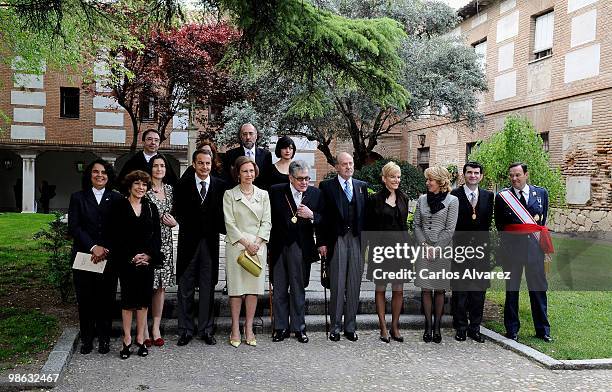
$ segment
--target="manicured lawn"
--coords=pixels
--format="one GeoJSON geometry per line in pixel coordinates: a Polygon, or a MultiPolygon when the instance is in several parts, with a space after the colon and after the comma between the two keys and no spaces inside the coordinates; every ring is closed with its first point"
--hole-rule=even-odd
{"type": "Polygon", "coordinates": [[[57,331],[58,325],[57,318],[46,315],[37,310],[16,308],[12,307],[0,307],[0,364],[10,360],[14,362],[26,360],[30,357],[42,351],[49,349],[53,343],[53,338],[57,331]]]}
{"type": "MultiPolygon", "coordinates": [[[[546,343],[539,339],[535,338],[535,332],[531,315],[528,292],[523,290],[520,294],[520,304],[519,313],[521,324],[519,335],[519,342],[526,344],[556,359],[581,359],[612,358],[612,292],[590,292],[552,291],[548,293],[548,313],[551,326],[551,334],[554,339],[554,343],[546,343]]],[[[505,292],[491,291],[487,293],[487,299],[502,305],[505,298],[505,292]]],[[[486,321],[485,326],[499,333],[505,333],[503,321],[486,321]]]]}
{"type": "MultiPolygon", "coordinates": [[[[549,284],[548,297],[548,314],[551,327],[551,334],[555,340],[553,343],[546,343],[534,337],[535,332],[531,315],[529,298],[524,279],[521,287],[526,290],[520,292],[520,307],[519,313],[521,325],[519,333],[519,341],[557,359],[579,359],[612,358],[612,293],[611,289],[612,277],[612,244],[583,239],[563,238],[554,238],[555,252],[551,271],[548,277],[549,284]]],[[[487,294],[487,299],[502,306],[505,299],[504,285],[495,280],[487,294]]],[[[505,333],[502,319],[485,322],[486,326],[500,333],[505,333]]]]}
{"type": "Polygon", "coordinates": [[[33,235],[53,219],[53,215],[33,214],[3,213],[0,216],[0,368],[11,367],[20,362],[27,362],[38,353],[49,348],[58,332],[58,321],[56,317],[47,315],[36,309],[41,305],[32,295],[27,302],[20,299],[25,293],[40,290],[47,286],[45,262],[48,254],[40,248],[39,243],[33,239],[33,235]]]}
{"type": "Polygon", "coordinates": [[[40,249],[39,243],[33,239],[33,235],[53,219],[53,215],[35,214],[4,213],[0,215],[0,296],[4,296],[9,285],[18,284],[18,285],[37,284],[37,278],[41,277],[44,270],[47,253],[40,249]]]}

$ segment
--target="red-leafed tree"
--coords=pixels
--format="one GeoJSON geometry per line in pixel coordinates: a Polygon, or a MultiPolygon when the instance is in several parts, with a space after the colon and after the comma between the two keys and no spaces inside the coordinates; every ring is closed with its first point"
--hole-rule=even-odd
{"type": "Polygon", "coordinates": [[[130,116],[133,130],[133,139],[131,149],[135,150],[138,139],[138,134],[143,126],[143,122],[153,119],[154,123],[148,123],[146,129],[154,125],[161,134],[161,142],[166,139],[166,128],[176,113],[183,107],[194,102],[198,108],[205,107],[212,103],[224,105],[231,100],[236,89],[232,87],[228,72],[219,65],[232,42],[239,38],[239,32],[222,22],[212,24],[188,24],[178,28],[164,31],[156,30],[139,38],[142,44],[141,49],[122,49],[110,53],[102,60],[111,72],[101,83],[111,89],[111,93],[130,116]]]}

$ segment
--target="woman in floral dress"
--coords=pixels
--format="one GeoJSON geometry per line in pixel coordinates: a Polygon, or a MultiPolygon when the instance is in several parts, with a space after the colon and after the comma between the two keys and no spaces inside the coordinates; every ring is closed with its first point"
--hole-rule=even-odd
{"type": "Polygon", "coordinates": [[[152,302],[152,317],[153,323],[151,333],[153,339],[148,339],[148,330],[145,344],[159,346],[164,346],[164,340],[161,336],[160,327],[165,297],[165,288],[176,285],[175,278],[175,268],[173,254],[172,228],[178,224],[175,219],[170,213],[173,206],[173,191],[172,186],[164,183],[167,168],[169,164],[166,158],[163,155],[159,154],[151,158],[151,187],[147,192],[147,196],[151,202],[155,204],[159,212],[161,231],[161,251],[163,262],[163,267],[154,271],[153,293],[152,302]]]}

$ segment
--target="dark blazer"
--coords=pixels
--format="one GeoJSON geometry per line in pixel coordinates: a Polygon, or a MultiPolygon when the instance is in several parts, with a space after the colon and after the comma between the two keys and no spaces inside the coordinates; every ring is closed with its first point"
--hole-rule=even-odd
{"type": "MultiPolygon", "coordinates": [[[[527,210],[532,216],[539,215],[542,219],[538,223],[545,226],[548,212],[548,193],[546,189],[533,185],[529,185],[529,199],[527,205],[527,210]]],[[[521,222],[519,218],[512,211],[502,198],[498,194],[495,198],[495,223],[498,230],[503,231],[506,224],[520,224],[521,222]]],[[[507,187],[501,191],[509,189],[507,187]]],[[[510,192],[514,192],[511,188],[510,192]]]]}
{"type": "Polygon", "coordinates": [[[459,201],[459,208],[457,224],[455,231],[490,231],[492,225],[494,200],[494,194],[486,189],[478,188],[479,195],[476,207],[476,220],[472,219],[473,209],[465,193],[463,185],[451,191],[451,194],[457,197],[459,201]]]}
{"type": "MultiPolygon", "coordinates": [[[[255,180],[253,184],[260,188],[267,190],[269,187],[269,176],[271,175],[272,167],[272,156],[269,150],[258,147],[256,147],[255,157],[255,161],[259,169],[259,175],[255,180]]],[[[243,146],[239,146],[239,147],[229,150],[225,153],[223,165],[226,172],[226,179],[231,185],[236,183],[231,173],[235,162],[238,157],[245,155],[243,146]]]]}
{"type": "Polygon", "coordinates": [[[179,232],[177,254],[177,269],[176,273],[178,281],[192,259],[201,239],[206,239],[213,264],[213,279],[216,285],[218,281],[219,259],[219,233],[225,234],[225,227],[223,211],[223,196],[226,189],[226,182],[216,177],[210,175],[210,182],[204,202],[201,202],[201,198],[196,186],[195,175],[182,177],[174,189],[175,204],[175,216],[179,224],[179,232]]]}
{"type": "MultiPolygon", "coordinates": [[[[454,246],[485,246],[484,250],[485,254],[484,258],[478,259],[465,260],[461,263],[455,262],[452,263],[452,272],[459,272],[462,277],[465,269],[473,269],[480,272],[491,270],[490,250],[491,252],[490,230],[492,225],[494,205],[494,194],[487,190],[478,187],[478,198],[476,206],[476,219],[472,219],[473,211],[472,206],[464,190],[463,185],[451,191],[451,194],[457,197],[459,201],[458,217],[453,240],[454,246]]],[[[462,280],[452,280],[452,287],[456,290],[483,290],[490,286],[489,279],[475,280],[460,279],[462,280]]]]}
{"type": "MultiPolygon", "coordinates": [[[[125,163],[121,170],[117,179],[117,182],[119,189],[122,189],[123,187],[122,183],[125,177],[131,172],[135,170],[141,170],[150,173],[151,171],[151,162],[147,162],[144,156],[143,151],[140,151],[135,154],[127,161],[125,163]]],[[[177,177],[171,165],[166,168],[166,175],[164,179],[164,183],[171,185],[175,184],[177,180],[177,177]]]]}
{"type": "Polygon", "coordinates": [[[143,220],[137,219],[129,201],[127,198],[123,197],[112,204],[110,224],[106,227],[108,234],[105,235],[110,239],[110,251],[109,256],[118,268],[122,268],[122,263],[129,263],[135,254],[144,253],[151,257],[149,264],[155,268],[161,268],[163,263],[161,249],[161,233],[159,213],[155,204],[150,201],[144,196],[141,200],[141,213],[140,218],[144,218],[143,220]]]}
{"type": "Polygon", "coordinates": [[[359,234],[365,229],[366,213],[367,183],[353,178],[353,195],[356,205],[356,214],[357,228],[348,227],[349,223],[345,221],[345,214],[341,199],[346,197],[337,177],[322,181],[319,186],[323,196],[324,206],[323,219],[317,230],[317,234],[322,234],[317,239],[317,246],[327,246],[328,259],[331,259],[338,236],[344,235],[349,229],[359,234]]]}
{"type": "Polygon", "coordinates": [[[298,217],[297,223],[292,223],[291,219],[297,210],[290,188],[290,184],[276,184],[271,187],[269,192],[272,215],[272,225],[269,248],[272,264],[278,258],[284,247],[296,242],[302,251],[303,262],[308,264],[319,260],[318,252],[315,246],[314,237],[314,228],[322,223],[323,201],[320,190],[314,187],[309,186],[302,196],[302,204],[308,206],[313,212],[314,218],[312,223],[310,219],[298,217]]]}
{"type": "MultiPolygon", "coordinates": [[[[390,195],[390,191],[384,186],[383,189],[375,194],[369,196],[367,201],[366,214],[366,229],[369,231],[384,231],[389,230],[387,222],[381,219],[383,216],[382,211],[386,202],[387,197],[390,195]]],[[[400,218],[402,225],[402,230],[407,231],[408,203],[408,198],[399,188],[396,192],[396,204],[400,212],[400,218]]]]}
{"type": "MultiPolygon", "coordinates": [[[[109,249],[109,239],[105,237],[107,224],[109,224],[112,205],[124,197],[117,192],[106,188],[99,205],[91,189],[79,191],[72,194],[70,200],[68,218],[68,231],[73,238],[72,255],[71,261],[73,260],[77,252],[90,253],[91,249],[95,244],[109,249]]],[[[105,269],[105,273],[109,272],[113,269],[109,261],[105,269]]]]}
{"type": "MultiPolygon", "coordinates": [[[[515,259],[521,259],[536,262],[543,262],[544,256],[538,242],[533,235],[502,235],[502,246],[506,251],[501,252],[502,262],[511,262],[515,259]]],[[[545,226],[548,212],[548,193],[546,189],[537,186],[529,185],[529,199],[527,203],[527,210],[534,218],[536,214],[541,218],[537,223],[545,226]]],[[[495,224],[499,232],[503,232],[506,225],[511,224],[518,224],[522,223],[518,217],[510,208],[498,193],[495,198],[495,224]]]]}

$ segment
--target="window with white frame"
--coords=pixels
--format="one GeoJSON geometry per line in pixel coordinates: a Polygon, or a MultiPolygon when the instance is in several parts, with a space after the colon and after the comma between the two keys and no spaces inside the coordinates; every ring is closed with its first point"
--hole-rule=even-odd
{"type": "Polygon", "coordinates": [[[487,40],[485,37],[484,39],[479,41],[476,43],[472,45],[476,53],[479,57],[477,61],[483,72],[486,72],[486,67],[487,45],[487,40]]]}
{"type": "Polygon", "coordinates": [[[533,48],[534,59],[538,59],[552,55],[554,25],[554,12],[553,10],[535,17],[534,50],[533,48]]]}

